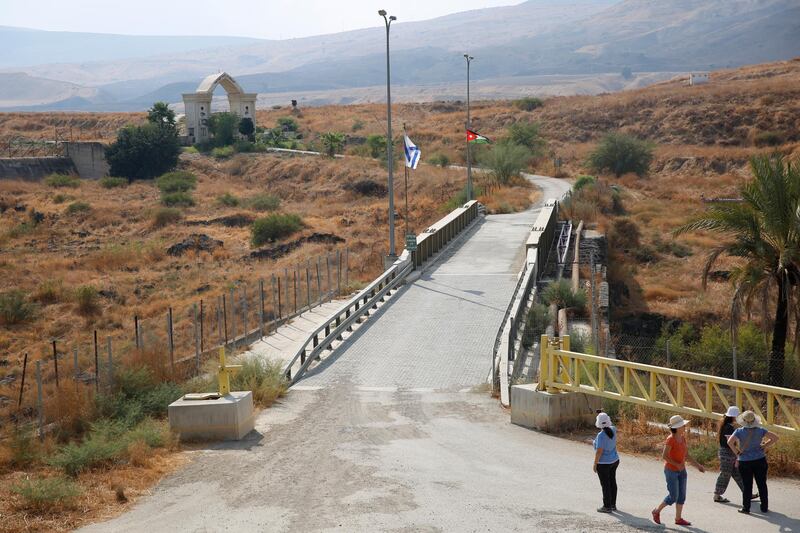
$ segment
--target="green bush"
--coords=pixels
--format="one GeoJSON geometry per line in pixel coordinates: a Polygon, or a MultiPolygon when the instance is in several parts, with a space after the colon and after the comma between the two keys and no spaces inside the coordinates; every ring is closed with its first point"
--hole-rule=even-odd
{"type": "Polygon", "coordinates": [[[50,187],[61,188],[66,187],[75,188],[80,186],[80,180],[77,176],[60,174],[51,174],[45,178],[45,184],[50,187]]]}
{"type": "MultiPolygon", "coordinates": [[[[243,361],[241,370],[235,374],[231,381],[232,388],[236,390],[249,390],[253,392],[254,402],[260,407],[264,408],[268,407],[285,394],[288,384],[284,375],[279,361],[266,361],[260,358],[248,358],[243,361]]],[[[216,381],[211,375],[194,379],[186,383],[184,389],[188,392],[206,392],[211,388],[215,387],[216,381]]]]}
{"type": "MultiPolygon", "coordinates": [[[[237,134],[240,120],[237,114],[230,112],[220,112],[212,114],[209,120],[209,129],[213,137],[213,142],[216,147],[226,147],[233,144],[237,134]]],[[[231,153],[234,151],[231,147],[231,153]]]]}
{"type": "Polygon", "coordinates": [[[113,391],[98,394],[95,401],[96,409],[100,417],[121,422],[128,427],[133,427],[149,417],[160,418],[166,415],[168,405],[177,399],[182,395],[182,389],[177,385],[170,382],[158,383],[147,368],[122,368],[115,373],[113,391]]]}
{"type": "MultiPolygon", "coordinates": [[[[444,205],[444,209],[448,212],[461,207],[467,202],[467,190],[466,185],[461,189],[444,205]]],[[[473,183],[473,192],[472,197],[475,199],[483,194],[483,189],[473,183]]]]}
{"type": "Polygon", "coordinates": [[[760,147],[763,146],[779,146],[785,142],[785,136],[783,132],[775,131],[764,131],[766,132],[761,132],[755,135],[754,142],[755,145],[760,147]]]}
{"type": "Polygon", "coordinates": [[[251,153],[256,151],[256,145],[252,142],[245,140],[240,140],[235,142],[233,146],[235,152],[240,153],[251,153]]]}
{"type": "Polygon", "coordinates": [[[609,133],[602,139],[600,143],[590,155],[589,164],[595,171],[600,172],[607,170],[619,177],[625,173],[632,172],[640,176],[646,175],[653,159],[653,144],[622,133],[609,133]]]}
{"type": "Polygon", "coordinates": [[[277,120],[278,125],[283,131],[287,131],[296,132],[298,129],[298,124],[294,118],[288,117],[282,117],[277,120]]]}
{"type": "Polygon", "coordinates": [[[98,294],[96,289],[93,286],[85,285],[77,288],[75,292],[75,299],[79,313],[83,315],[90,315],[96,312],[98,307],[98,294]]]}
{"type": "Polygon", "coordinates": [[[498,183],[507,184],[512,177],[519,174],[527,165],[532,156],[531,151],[526,147],[508,142],[504,143],[498,143],[482,154],[479,159],[483,165],[490,169],[493,177],[498,183]]]}
{"type": "Polygon", "coordinates": [[[80,214],[89,212],[92,209],[90,204],[86,202],[82,201],[77,201],[68,205],[65,212],[70,215],[75,214],[80,214]]]}
{"type": "Polygon", "coordinates": [[[123,187],[127,186],[129,182],[126,178],[118,177],[104,177],[100,179],[100,185],[105,188],[109,189],[123,187]]]}
{"type": "Polygon", "coordinates": [[[552,324],[553,319],[548,306],[538,303],[532,305],[527,315],[523,332],[522,344],[526,348],[530,348],[534,342],[538,341],[543,333],[544,334],[548,325],[552,324]]]}
{"type": "Polygon", "coordinates": [[[544,102],[540,98],[532,97],[525,97],[512,102],[518,108],[525,111],[532,111],[544,105],[544,102]]]}
{"type": "Polygon", "coordinates": [[[444,168],[448,167],[450,164],[450,160],[448,156],[444,154],[440,153],[435,153],[428,159],[428,163],[434,165],[444,168]]]}
{"type": "Polygon", "coordinates": [[[592,185],[596,183],[596,177],[588,175],[579,175],[576,180],[573,186],[573,191],[579,191],[588,185],[592,185]]]}
{"type": "Polygon", "coordinates": [[[280,205],[280,199],[276,196],[264,193],[262,193],[250,198],[247,203],[253,209],[259,211],[272,211],[278,209],[280,205]]]}
{"type": "Polygon", "coordinates": [[[182,219],[182,215],[181,211],[175,208],[167,207],[156,209],[153,218],[153,228],[161,228],[178,222],[182,219]]]}
{"type": "Polygon", "coordinates": [[[16,467],[20,468],[24,468],[32,464],[38,460],[39,455],[34,437],[33,431],[29,431],[21,427],[14,425],[12,429],[8,444],[11,452],[11,464],[16,467]]]}
{"type": "Polygon", "coordinates": [[[362,120],[356,119],[353,123],[351,129],[352,132],[356,132],[364,128],[364,123],[362,120]]]}
{"type": "Polygon", "coordinates": [[[586,305],[587,299],[585,291],[580,290],[573,292],[570,281],[564,280],[558,280],[550,283],[545,289],[542,294],[542,300],[545,305],[557,305],[559,309],[565,308],[578,309],[584,309],[586,305]]]}
{"type": "Polygon", "coordinates": [[[184,171],[174,171],[162,175],[157,178],[156,184],[162,194],[181,192],[187,192],[195,189],[197,184],[197,179],[195,175],[190,172],[184,171]]]}
{"type": "Polygon", "coordinates": [[[219,159],[226,159],[232,156],[235,152],[234,147],[232,146],[224,146],[222,147],[217,147],[211,150],[211,154],[214,158],[219,159]]]}
{"type": "Polygon", "coordinates": [[[330,157],[334,157],[336,154],[341,152],[344,146],[346,138],[344,134],[337,132],[328,132],[321,135],[321,141],[324,147],[324,153],[330,157]]]}
{"type": "Polygon", "coordinates": [[[107,423],[94,425],[88,436],[81,443],[73,442],[62,446],[59,451],[49,458],[47,462],[52,466],[60,469],[68,476],[75,477],[80,473],[103,464],[107,464],[120,457],[125,450],[127,444],[120,437],[124,430],[124,426],[107,423]],[[108,429],[117,425],[119,429],[108,429]]]}
{"type": "Polygon", "coordinates": [[[696,461],[702,465],[709,466],[717,459],[718,455],[719,444],[718,441],[709,439],[693,439],[693,444],[689,446],[689,452],[696,461]]]}
{"type": "Polygon", "coordinates": [[[508,127],[508,141],[514,144],[528,148],[533,156],[537,156],[541,155],[542,150],[546,144],[540,133],[540,125],[535,122],[518,122],[508,127]]]}
{"type": "Polygon", "coordinates": [[[195,202],[190,194],[186,192],[175,192],[171,193],[162,194],[161,201],[163,205],[170,207],[191,207],[195,205],[195,202]]]}
{"type": "Polygon", "coordinates": [[[0,294],[0,324],[7,325],[11,325],[20,324],[31,320],[36,316],[37,307],[33,304],[27,301],[26,295],[23,291],[14,289],[0,294]]]}
{"type": "Polygon", "coordinates": [[[248,138],[249,138],[253,135],[255,131],[255,127],[252,118],[248,117],[245,117],[240,120],[238,127],[238,132],[248,138]]]}
{"type": "Polygon", "coordinates": [[[181,148],[178,141],[176,128],[167,124],[159,124],[149,123],[141,126],[127,126],[119,131],[116,141],[107,147],[105,151],[106,159],[109,164],[111,175],[124,177],[130,179],[151,179],[172,170],[177,166],[181,148]]]}
{"type": "Polygon", "coordinates": [[[51,279],[40,283],[34,296],[33,299],[42,304],[53,304],[61,301],[64,294],[63,282],[59,279],[51,279]]]}
{"type": "Polygon", "coordinates": [[[236,207],[240,205],[240,199],[234,195],[228,192],[227,192],[217,197],[216,201],[220,205],[228,207],[236,207]]]}
{"type": "Polygon", "coordinates": [[[366,146],[370,157],[378,159],[376,158],[386,157],[387,143],[386,137],[382,135],[369,135],[366,140],[366,146]]]}
{"type": "Polygon", "coordinates": [[[60,477],[51,477],[53,478],[24,479],[17,482],[11,486],[11,491],[19,495],[24,499],[27,506],[33,509],[42,511],[50,509],[55,506],[71,506],[73,502],[81,493],[81,488],[76,482],[60,477]]]}
{"type": "Polygon", "coordinates": [[[60,204],[73,198],[72,196],[61,194],[56,194],[53,198],[53,203],[58,204],[60,204]]]}
{"type": "Polygon", "coordinates": [[[274,213],[255,220],[252,227],[252,245],[256,247],[288,236],[294,233],[302,228],[303,224],[301,217],[295,214],[274,213]]]}

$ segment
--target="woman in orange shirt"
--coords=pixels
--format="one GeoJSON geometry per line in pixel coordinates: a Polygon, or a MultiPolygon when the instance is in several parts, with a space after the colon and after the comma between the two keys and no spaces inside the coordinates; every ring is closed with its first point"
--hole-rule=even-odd
{"type": "Polygon", "coordinates": [[[652,513],[653,521],[657,524],[661,524],[660,513],[666,506],[676,504],[675,525],[690,526],[691,523],[682,518],[682,512],[686,497],[687,479],[686,464],[687,460],[701,472],[705,471],[704,467],[697,462],[689,455],[685,435],[685,426],[689,423],[679,415],[671,416],[668,426],[672,433],[667,439],[662,454],[662,458],[665,462],[665,475],[668,492],[667,496],[652,513]]]}

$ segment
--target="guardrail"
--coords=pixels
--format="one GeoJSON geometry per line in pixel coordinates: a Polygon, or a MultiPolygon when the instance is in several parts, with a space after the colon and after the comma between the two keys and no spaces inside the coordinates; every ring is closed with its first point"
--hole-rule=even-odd
{"type": "Polygon", "coordinates": [[[386,296],[403,282],[406,276],[443,247],[470,224],[478,216],[478,201],[471,201],[456,209],[424,231],[418,238],[416,251],[405,250],[399,259],[380,276],[343,305],[309,336],[302,346],[294,355],[284,368],[284,373],[291,384],[296,383],[303,375],[314,360],[319,360],[322,351],[331,348],[334,341],[341,340],[343,332],[351,330],[354,322],[377,308],[377,303],[384,301],[386,296]],[[299,361],[300,367],[292,374],[292,369],[299,361]]]}
{"type": "Polygon", "coordinates": [[[541,338],[541,352],[538,389],[550,392],[571,391],[652,407],[689,416],[720,419],[731,404],[754,411],[769,429],[800,435],[800,391],[661,367],[578,353],[570,351],[569,336],[553,339],[544,334],[541,338]]]}

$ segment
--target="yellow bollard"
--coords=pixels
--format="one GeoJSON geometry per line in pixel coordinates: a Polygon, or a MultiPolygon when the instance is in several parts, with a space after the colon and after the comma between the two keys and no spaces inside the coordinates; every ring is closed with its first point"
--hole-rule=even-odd
{"type": "Polygon", "coordinates": [[[220,347],[219,357],[220,363],[218,372],[219,390],[219,395],[224,396],[230,394],[230,377],[241,369],[243,365],[226,365],[225,347],[220,347]]]}
{"type": "Polygon", "coordinates": [[[546,390],[546,382],[549,376],[549,337],[546,335],[541,335],[540,340],[540,353],[539,376],[539,380],[537,390],[542,391],[546,390]]]}

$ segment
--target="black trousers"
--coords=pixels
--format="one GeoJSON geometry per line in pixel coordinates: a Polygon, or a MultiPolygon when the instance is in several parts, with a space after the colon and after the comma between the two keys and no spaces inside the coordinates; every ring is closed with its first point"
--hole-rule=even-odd
{"type": "Polygon", "coordinates": [[[609,508],[616,507],[617,493],[616,472],[619,465],[619,461],[609,464],[597,464],[597,474],[599,478],[602,489],[603,497],[603,507],[609,508]]]}
{"type": "Polygon", "coordinates": [[[739,461],[739,470],[742,477],[743,487],[743,508],[749,511],[751,506],[751,499],[754,479],[759,491],[760,501],[760,507],[762,512],[768,511],[768,493],[767,482],[768,464],[766,458],[762,458],[754,461],[739,461]]]}

